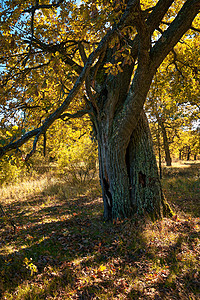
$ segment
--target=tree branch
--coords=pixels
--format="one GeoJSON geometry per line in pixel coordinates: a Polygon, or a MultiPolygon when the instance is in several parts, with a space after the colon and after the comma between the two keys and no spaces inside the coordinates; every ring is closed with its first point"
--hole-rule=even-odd
{"type": "Polygon", "coordinates": [[[150,28],[151,34],[160,23],[163,18],[174,1],[175,0],[160,0],[153,9],[151,13],[147,19],[147,24],[150,28]]]}
{"type": "Polygon", "coordinates": [[[198,14],[200,7],[200,0],[187,0],[179,12],[174,20],[164,32],[160,39],[158,40],[154,46],[151,51],[151,67],[155,69],[159,67],[163,60],[186,32],[191,26],[192,22],[197,14],[198,14]]]}
{"type": "Polygon", "coordinates": [[[35,153],[38,140],[41,133],[39,131],[35,138],[33,143],[33,147],[30,153],[26,155],[25,160],[25,161],[29,161],[27,160],[35,153]]]}
{"type": "MultiPolygon", "coordinates": [[[[192,26],[191,25],[189,29],[193,30],[197,32],[200,32],[200,29],[192,26]]],[[[171,25],[171,22],[162,21],[161,23],[165,25],[171,25]]]]}
{"type": "MultiPolygon", "coordinates": [[[[169,52],[176,44],[183,35],[190,27],[193,20],[199,11],[200,5],[200,0],[187,0],[177,15],[175,19],[162,36],[156,43],[150,53],[150,58],[149,63],[144,65],[142,61],[138,63],[138,67],[131,85],[129,92],[122,110],[119,114],[116,114],[114,121],[112,130],[115,132],[113,136],[113,144],[117,139],[118,143],[121,137],[121,144],[127,147],[131,134],[137,123],[142,112],[145,101],[154,75],[157,69],[169,52]],[[115,128],[119,128],[119,122],[120,124],[120,130],[115,131],[115,128]]],[[[157,4],[148,18],[146,22],[150,32],[153,32],[157,27],[173,1],[169,0],[160,0],[157,4]],[[159,7],[165,7],[165,11],[159,11],[159,7]],[[153,16],[155,16],[155,21],[153,17],[153,16]]],[[[143,43],[141,39],[140,40],[138,34],[132,42],[137,46],[135,50],[133,48],[133,55],[137,55],[138,51],[139,43],[143,43]]]]}
{"type": "Polygon", "coordinates": [[[110,29],[100,42],[97,48],[92,52],[88,58],[86,63],[81,73],[75,83],[74,86],[60,107],[53,113],[48,117],[47,117],[42,126],[27,133],[23,136],[17,141],[13,143],[10,143],[4,147],[0,147],[0,157],[2,157],[5,153],[9,151],[17,148],[21,146],[25,143],[31,138],[35,136],[35,138],[32,151],[27,155],[27,159],[35,152],[38,139],[40,135],[45,133],[55,120],[59,118],[62,114],[69,106],[71,102],[78,93],[90,70],[92,66],[95,61],[101,54],[107,46],[107,43],[117,34],[117,30],[123,28],[126,24],[126,20],[131,17],[131,16],[138,4],[138,0],[132,0],[134,1],[129,1],[129,5],[126,10],[119,22],[119,23],[115,25],[112,29],[110,29]]]}
{"type": "Polygon", "coordinates": [[[40,128],[36,128],[38,129],[35,129],[27,133],[20,138],[20,139],[13,143],[9,143],[9,144],[3,147],[0,147],[0,157],[1,157],[6,153],[11,150],[16,149],[23,145],[25,143],[30,139],[35,136],[40,132],[40,128]]]}
{"type": "Polygon", "coordinates": [[[66,45],[66,43],[75,43],[74,39],[72,42],[71,40],[69,41],[62,42],[59,44],[46,44],[35,38],[34,37],[33,41],[36,45],[40,47],[40,49],[47,51],[51,53],[56,53],[57,51],[63,56],[61,57],[64,62],[70,66],[73,67],[77,74],[80,75],[83,69],[83,68],[66,54],[63,48],[64,45],[66,45]]]}
{"type": "Polygon", "coordinates": [[[84,47],[82,44],[83,43],[78,43],[78,46],[81,57],[84,64],[87,62],[87,58],[84,47]]]}
{"type": "MultiPolygon", "coordinates": [[[[34,34],[34,18],[35,10],[32,10],[31,13],[31,37],[29,45],[29,51],[26,57],[22,63],[22,64],[25,68],[25,66],[28,60],[32,50],[32,45],[34,34]]],[[[38,2],[40,1],[36,0],[36,6],[40,3],[38,2]]]]}
{"type": "MultiPolygon", "coordinates": [[[[160,0],[156,5],[156,6],[151,9],[152,11],[148,16],[146,23],[149,29],[150,34],[152,34],[154,30],[158,27],[162,19],[167,12],[169,8],[173,2],[173,0],[160,0]]],[[[131,45],[132,49],[131,50],[131,54],[133,58],[134,62],[136,60],[138,53],[138,45],[139,39],[137,34],[136,36],[130,45],[131,45]]]]}
{"type": "Polygon", "coordinates": [[[30,13],[34,12],[39,9],[48,9],[55,8],[59,7],[62,2],[64,2],[64,0],[60,0],[56,3],[48,4],[39,5],[39,1],[37,0],[36,3],[36,5],[31,7],[30,8],[23,11],[25,13],[30,13]]]}
{"type": "Polygon", "coordinates": [[[177,60],[177,54],[173,48],[172,51],[174,58],[171,64],[174,64],[176,69],[180,74],[182,77],[183,78],[185,78],[183,74],[179,68],[178,69],[177,60]]]}
{"type": "Polygon", "coordinates": [[[86,114],[88,114],[90,111],[87,109],[82,109],[84,110],[77,111],[77,112],[73,114],[67,113],[61,115],[60,118],[64,121],[66,121],[70,119],[71,118],[79,118],[86,114]],[[65,119],[67,116],[67,120],[65,119]]]}

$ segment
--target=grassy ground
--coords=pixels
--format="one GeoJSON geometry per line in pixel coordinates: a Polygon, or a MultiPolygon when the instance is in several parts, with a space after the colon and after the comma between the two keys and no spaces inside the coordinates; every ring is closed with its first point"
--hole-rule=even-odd
{"type": "Polygon", "coordinates": [[[106,299],[199,299],[200,294],[200,246],[199,239],[200,221],[199,217],[200,201],[200,177],[199,170],[200,164],[196,163],[164,169],[164,175],[163,184],[165,193],[176,213],[174,217],[153,223],[148,220],[124,221],[114,225],[110,223],[104,223],[102,217],[102,202],[100,188],[97,182],[75,187],[61,179],[57,179],[50,174],[44,175],[38,179],[23,182],[19,185],[5,187],[0,190],[0,199],[5,209],[12,217],[17,225],[16,235],[13,234],[13,229],[6,217],[1,217],[0,222],[0,299],[9,299],[106,299]]]}

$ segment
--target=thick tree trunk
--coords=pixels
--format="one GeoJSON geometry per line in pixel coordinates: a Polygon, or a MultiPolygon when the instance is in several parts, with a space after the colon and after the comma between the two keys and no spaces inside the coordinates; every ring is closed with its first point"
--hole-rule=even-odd
{"type": "Polygon", "coordinates": [[[108,137],[105,133],[105,128],[106,127],[102,126],[101,137],[98,141],[99,151],[99,163],[100,167],[99,169],[100,175],[100,179],[102,190],[104,205],[104,217],[106,220],[111,219],[115,219],[113,220],[129,217],[131,214],[130,196],[129,189],[129,180],[127,171],[126,160],[125,162],[126,154],[126,149],[121,148],[121,142],[113,141],[112,136],[109,140],[108,137]]]}
{"type": "Polygon", "coordinates": [[[143,111],[138,123],[136,129],[133,131],[128,149],[128,153],[129,169],[131,189],[131,202],[134,209],[133,210],[139,214],[143,214],[148,213],[153,220],[160,218],[162,215],[166,215],[167,213],[171,213],[169,207],[164,198],[158,172],[157,164],[153,149],[153,144],[147,118],[143,111]]]}
{"type": "Polygon", "coordinates": [[[105,219],[113,219],[113,220],[125,218],[135,214],[149,214],[153,220],[159,218],[163,215],[170,214],[171,212],[167,203],[165,202],[158,173],[157,165],[153,149],[153,145],[147,119],[143,111],[135,129],[132,133],[129,143],[123,142],[123,136],[119,140],[111,135],[109,138],[106,132],[106,127],[101,125],[98,136],[99,150],[100,178],[102,188],[104,204],[104,215],[105,219]]]}

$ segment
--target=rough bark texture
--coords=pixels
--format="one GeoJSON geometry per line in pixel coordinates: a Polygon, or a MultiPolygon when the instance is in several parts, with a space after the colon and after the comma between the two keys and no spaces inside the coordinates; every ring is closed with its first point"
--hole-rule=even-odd
{"type": "Polygon", "coordinates": [[[129,164],[129,168],[131,191],[131,200],[133,211],[139,214],[143,214],[147,213],[150,214],[151,218],[154,219],[160,218],[168,210],[168,206],[165,202],[162,190],[158,172],[157,164],[153,149],[153,144],[149,127],[147,119],[143,111],[136,128],[133,132],[131,138],[127,153],[129,164]]]}
{"type": "Polygon", "coordinates": [[[128,146],[126,148],[124,143],[116,140],[105,138],[105,129],[101,128],[101,139],[99,135],[99,151],[100,179],[103,193],[104,207],[104,215],[105,219],[115,219],[113,220],[129,217],[135,214],[143,215],[145,214],[149,214],[153,220],[157,219],[167,214],[171,214],[170,209],[164,198],[159,177],[157,165],[153,149],[153,145],[147,119],[143,111],[136,127],[132,133],[128,146]]]}
{"type": "Polygon", "coordinates": [[[122,147],[122,144],[115,139],[113,143],[112,136],[110,138],[107,131],[106,126],[101,126],[98,137],[99,155],[100,175],[100,179],[102,190],[104,205],[104,217],[106,220],[111,219],[123,218],[127,217],[131,215],[130,209],[131,209],[130,201],[129,188],[129,180],[127,171],[126,160],[126,148],[122,147]]]}

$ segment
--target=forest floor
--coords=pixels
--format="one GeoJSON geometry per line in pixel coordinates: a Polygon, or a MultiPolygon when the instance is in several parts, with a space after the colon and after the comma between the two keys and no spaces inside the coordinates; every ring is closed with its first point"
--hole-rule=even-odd
{"type": "Polygon", "coordinates": [[[5,186],[0,189],[0,199],[5,211],[11,216],[17,226],[15,235],[8,217],[0,216],[0,299],[36,300],[47,299],[178,299],[200,299],[200,240],[199,236],[200,228],[200,161],[169,167],[164,169],[163,186],[165,194],[175,213],[173,217],[164,219],[153,223],[148,219],[143,219],[126,220],[117,224],[105,223],[102,218],[103,208],[100,188],[98,181],[80,185],[72,185],[65,180],[56,178],[50,173],[44,174],[37,178],[24,181],[19,184],[5,186]]]}

